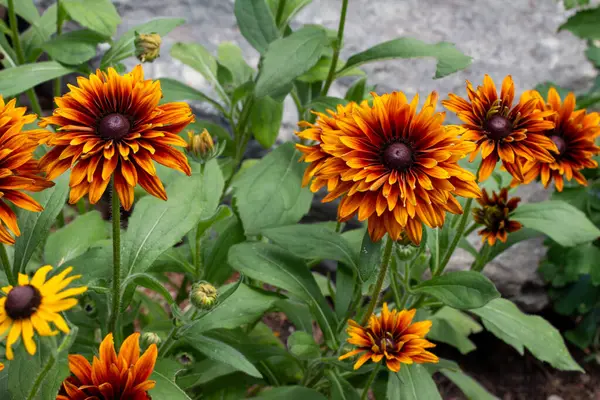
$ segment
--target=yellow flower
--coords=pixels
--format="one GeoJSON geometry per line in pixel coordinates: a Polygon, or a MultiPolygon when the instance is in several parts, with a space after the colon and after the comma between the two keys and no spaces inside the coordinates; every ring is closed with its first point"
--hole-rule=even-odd
{"type": "Polygon", "coordinates": [[[438,363],[438,357],[425,349],[435,347],[435,345],[424,338],[431,328],[432,323],[428,320],[412,323],[416,310],[390,311],[384,302],[381,316],[372,315],[367,326],[363,327],[351,319],[347,331],[350,337],[347,341],[351,344],[356,345],[358,348],[340,356],[339,361],[358,354],[362,354],[353,366],[355,370],[359,368],[370,359],[377,364],[384,359],[388,368],[394,372],[399,372],[401,364],[424,363],[438,363]]]}
{"type": "Polygon", "coordinates": [[[1,289],[7,296],[0,298],[0,336],[8,331],[6,347],[6,358],[11,360],[15,357],[12,348],[21,335],[25,348],[29,354],[34,355],[36,351],[36,344],[33,338],[35,330],[41,336],[54,336],[59,332],[51,328],[49,322],[64,333],[69,333],[69,328],[60,313],[73,307],[78,303],[74,297],[85,292],[87,287],[77,287],[64,290],[72,281],[81,277],[81,275],[66,276],[72,271],[72,267],[67,268],[59,274],[46,281],[46,276],[52,270],[52,266],[47,265],[38,269],[31,280],[27,275],[19,274],[17,286],[6,286],[1,289]]]}

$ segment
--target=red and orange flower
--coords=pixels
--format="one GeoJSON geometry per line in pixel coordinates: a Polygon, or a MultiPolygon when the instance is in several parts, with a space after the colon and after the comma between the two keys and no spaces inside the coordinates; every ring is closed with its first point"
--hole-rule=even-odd
{"type": "Polygon", "coordinates": [[[482,237],[482,241],[487,241],[490,246],[494,245],[497,239],[504,243],[507,240],[508,234],[516,231],[522,228],[522,224],[510,218],[510,214],[516,209],[520,199],[519,197],[514,197],[509,200],[507,188],[503,188],[499,193],[493,192],[491,198],[484,188],[482,198],[477,200],[482,208],[474,208],[472,212],[475,222],[484,226],[478,233],[482,237]]]}
{"type": "Polygon", "coordinates": [[[140,358],[139,333],[134,333],[124,341],[117,356],[115,351],[113,338],[112,334],[108,334],[100,345],[98,357],[94,356],[91,366],[86,358],[80,355],[69,355],[69,367],[72,375],[64,381],[59,394],[56,400],[77,400],[98,399],[115,400],[120,399],[143,400],[150,400],[151,396],[147,392],[155,386],[155,381],[148,380],[153,371],[157,356],[157,347],[152,343],[140,358]]]}
{"type": "Polygon", "coordinates": [[[555,113],[551,110],[540,111],[536,106],[538,102],[523,95],[518,104],[513,106],[514,94],[514,84],[510,75],[503,80],[501,91],[499,97],[493,80],[485,74],[483,86],[478,86],[475,91],[471,83],[467,80],[467,92],[469,100],[450,93],[449,99],[441,102],[447,109],[456,113],[463,123],[462,128],[462,138],[474,142],[478,149],[471,154],[471,162],[476,157],[477,151],[481,148],[482,162],[479,174],[479,181],[487,179],[492,173],[498,161],[501,160],[504,168],[518,181],[524,181],[522,160],[550,162],[555,161],[550,151],[556,151],[556,146],[543,132],[554,127],[553,121],[545,119],[555,113]]]}
{"type": "Polygon", "coordinates": [[[30,130],[23,130],[25,125],[34,122],[37,117],[33,114],[26,115],[26,107],[15,107],[16,103],[15,98],[6,104],[0,94],[0,230],[0,243],[14,244],[15,240],[10,232],[20,237],[20,231],[15,213],[8,203],[12,203],[17,207],[30,211],[39,212],[43,210],[42,206],[31,197],[22,191],[38,192],[54,185],[43,177],[37,163],[33,157],[33,153],[37,146],[37,141],[46,134],[45,130],[38,129],[30,130]]]}
{"type": "Polygon", "coordinates": [[[421,241],[423,223],[431,227],[443,226],[446,211],[456,214],[462,213],[462,208],[454,196],[477,197],[481,194],[473,174],[460,167],[457,162],[475,149],[475,145],[458,137],[456,128],[447,128],[442,125],[444,114],[434,112],[438,95],[434,92],[428,97],[421,111],[417,113],[418,95],[409,103],[402,92],[394,92],[380,96],[375,94],[372,108],[367,102],[338,107],[337,112],[329,111],[329,115],[317,113],[319,118],[314,125],[304,122],[299,125],[309,128],[296,133],[301,138],[316,141],[313,145],[298,144],[297,148],[303,153],[303,160],[311,163],[305,172],[304,186],[312,180],[310,189],[314,192],[326,186],[329,194],[322,200],[326,202],[342,196],[338,211],[338,220],[345,221],[357,214],[360,221],[368,220],[368,230],[373,241],[379,241],[387,232],[393,240],[398,240],[404,231],[415,244],[421,241]]]}
{"type": "Polygon", "coordinates": [[[390,312],[385,302],[380,317],[372,315],[367,326],[363,327],[351,319],[347,331],[349,335],[348,342],[358,347],[338,358],[342,360],[360,354],[354,366],[355,371],[369,360],[376,363],[380,362],[385,358],[386,365],[392,372],[399,372],[401,364],[424,363],[435,363],[439,361],[438,357],[427,350],[436,346],[424,338],[431,328],[432,322],[427,320],[413,323],[412,321],[416,313],[416,309],[390,312]]]}
{"type": "Polygon", "coordinates": [[[547,162],[540,160],[526,160],[524,164],[524,183],[528,183],[539,177],[545,188],[553,181],[557,190],[562,192],[564,185],[564,179],[570,181],[574,178],[580,185],[587,185],[587,181],[580,171],[585,168],[595,168],[599,165],[592,157],[600,152],[600,148],[595,145],[595,140],[600,134],[600,116],[597,112],[587,113],[585,109],[575,111],[576,99],[574,93],[568,93],[563,102],[555,88],[550,88],[547,103],[537,91],[531,91],[526,94],[536,100],[538,108],[544,111],[554,111],[555,113],[545,118],[554,123],[554,128],[544,132],[547,137],[555,143],[557,151],[553,153],[555,160],[551,162],[547,162]]]}
{"type": "Polygon", "coordinates": [[[71,167],[70,185],[71,189],[69,202],[74,203],[89,193],[90,203],[97,203],[113,176],[115,189],[124,208],[128,210],[133,205],[134,187],[138,184],[149,193],[164,200],[168,197],[157,174],[153,161],[191,175],[191,170],[185,155],[171,146],[187,146],[186,141],[177,134],[195,119],[187,103],[170,103],[159,105],[162,94],[159,81],[145,80],[142,67],[138,65],[132,72],[121,76],[110,67],[107,74],[99,70],[87,79],[78,77],[78,87],[69,85],[70,92],[63,96],[55,98],[57,106],[52,116],[42,119],[41,126],[53,125],[58,127],[56,134],[49,134],[39,142],[54,147],[39,162],[48,174],[48,179],[54,179],[71,167]]]}

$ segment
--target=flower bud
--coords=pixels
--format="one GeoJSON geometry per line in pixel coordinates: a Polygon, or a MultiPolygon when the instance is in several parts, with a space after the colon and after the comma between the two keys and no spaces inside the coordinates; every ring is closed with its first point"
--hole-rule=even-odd
{"type": "Polygon", "coordinates": [[[205,128],[200,135],[192,131],[188,131],[188,141],[187,154],[197,162],[203,164],[218,156],[223,152],[225,143],[223,140],[216,145],[208,131],[205,128]]]}
{"type": "Polygon", "coordinates": [[[195,359],[193,355],[187,352],[183,351],[182,351],[175,356],[175,358],[180,364],[184,366],[188,366],[194,363],[195,359]]]}
{"type": "Polygon", "coordinates": [[[142,342],[147,346],[151,346],[149,345],[154,344],[158,346],[162,341],[159,335],[153,332],[145,332],[142,336],[142,342]]]}
{"type": "Polygon", "coordinates": [[[145,34],[140,34],[136,32],[134,43],[135,45],[135,53],[137,58],[142,62],[151,62],[158,58],[160,54],[160,48],[162,40],[159,34],[155,33],[145,34]]]}
{"type": "Polygon", "coordinates": [[[190,294],[190,301],[196,308],[200,309],[207,310],[213,307],[217,300],[218,294],[217,289],[209,283],[204,281],[202,281],[192,285],[192,288],[190,294]]]}

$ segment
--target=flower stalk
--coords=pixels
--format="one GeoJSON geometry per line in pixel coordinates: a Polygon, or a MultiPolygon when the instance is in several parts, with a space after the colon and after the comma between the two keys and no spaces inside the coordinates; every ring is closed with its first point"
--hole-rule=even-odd
{"type": "Polygon", "coordinates": [[[112,199],[112,216],[113,238],[113,276],[112,299],[112,310],[108,328],[109,333],[114,333],[116,329],[117,321],[120,310],[121,296],[120,290],[121,282],[121,266],[120,243],[120,231],[121,227],[120,216],[120,204],[119,197],[116,190],[114,178],[113,178],[111,195],[112,199]]]}
{"type": "Polygon", "coordinates": [[[382,286],[386,276],[392,253],[393,245],[393,240],[388,237],[386,244],[378,277],[375,285],[371,294],[371,299],[367,309],[361,320],[361,325],[365,325],[368,321],[373,312],[378,301],[382,286]]]}
{"type": "Polygon", "coordinates": [[[321,94],[321,96],[326,96],[334,79],[340,52],[341,51],[344,33],[347,10],[348,4],[348,0],[342,0],[342,5],[339,24],[338,29],[336,46],[335,46],[331,63],[327,78],[323,87],[321,94]]]}
{"type": "Polygon", "coordinates": [[[17,281],[13,273],[9,259],[7,253],[5,246],[2,244],[0,244],[0,260],[2,263],[3,268],[5,272],[10,285],[14,286],[17,285],[17,281]]]}

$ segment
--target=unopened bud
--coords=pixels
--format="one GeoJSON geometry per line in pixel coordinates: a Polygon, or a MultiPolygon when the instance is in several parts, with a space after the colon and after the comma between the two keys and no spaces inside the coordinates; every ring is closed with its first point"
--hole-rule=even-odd
{"type": "Polygon", "coordinates": [[[151,62],[160,56],[160,48],[162,41],[160,35],[156,33],[144,34],[140,34],[136,32],[134,43],[135,45],[135,53],[137,58],[142,62],[151,62]]]}
{"type": "Polygon", "coordinates": [[[142,336],[142,341],[146,346],[150,346],[152,344],[159,345],[162,341],[159,335],[153,332],[145,332],[142,336]]]}
{"type": "Polygon", "coordinates": [[[209,309],[213,307],[217,300],[218,294],[217,289],[208,282],[203,281],[193,284],[190,294],[190,301],[196,308],[205,310],[209,309]]]}
{"type": "Polygon", "coordinates": [[[206,162],[220,155],[223,151],[225,142],[221,142],[216,146],[211,136],[205,128],[199,135],[193,131],[188,131],[188,146],[187,151],[188,155],[201,164],[206,162]]]}
{"type": "Polygon", "coordinates": [[[194,363],[195,359],[193,355],[187,352],[181,352],[177,354],[175,358],[178,362],[184,366],[188,366],[194,363]]]}

